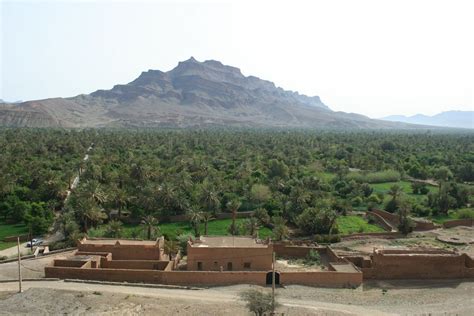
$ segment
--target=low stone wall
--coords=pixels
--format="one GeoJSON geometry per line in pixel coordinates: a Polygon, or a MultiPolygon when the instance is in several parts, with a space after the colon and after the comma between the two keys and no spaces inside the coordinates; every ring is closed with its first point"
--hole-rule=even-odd
{"type": "Polygon", "coordinates": [[[458,226],[474,226],[474,219],[459,219],[457,220],[453,220],[444,222],[443,225],[444,228],[450,228],[458,226]]]}

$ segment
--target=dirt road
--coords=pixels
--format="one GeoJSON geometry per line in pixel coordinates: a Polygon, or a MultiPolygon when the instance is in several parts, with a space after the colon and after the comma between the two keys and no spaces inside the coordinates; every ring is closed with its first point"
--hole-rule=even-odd
{"type": "MultiPolygon", "coordinates": [[[[238,293],[244,289],[253,288],[268,290],[260,287],[244,285],[195,290],[148,288],[125,286],[73,283],[58,281],[38,281],[34,282],[24,282],[25,293],[13,294],[18,288],[17,283],[0,283],[0,303],[0,314],[23,314],[27,313],[40,314],[111,314],[119,312],[123,314],[212,315],[248,315],[243,302],[238,299],[238,293]]],[[[277,289],[278,299],[282,305],[279,310],[287,315],[424,315],[474,315],[474,282],[397,281],[399,282],[379,282],[355,289],[330,289],[293,286],[277,289]]]]}

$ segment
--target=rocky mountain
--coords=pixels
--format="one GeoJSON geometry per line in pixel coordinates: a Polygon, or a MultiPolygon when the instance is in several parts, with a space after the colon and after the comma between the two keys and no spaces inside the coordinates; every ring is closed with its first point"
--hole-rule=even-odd
{"type": "Polygon", "coordinates": [[[474,111],[446,111],[432,116],[422,115],[424,114],[419,114],[412,116],[394,115],[388,116],[381,119],[394,122],[402,122],[414,124],[418,124],[436,126],[446,127],[463,128],[467,128],[474,129],[474,111]]]}
{"type": "Polygon", "coordinates": [[[238,68],[224,65],[217,61],[211,60],[200,62],[191,58],[167,72],[152,70],[144,72],[136,79],[128,84],[118,85],[109,90],[99,90],[88,95],[81,95],[69,98],[56,98],[24,102],[17,104],[0,103],[0,126],[61,127],[199,127],[222,126],[253,127],[358,128],[417,128],[411,125],[370,119],[362,115],[331,111],[317,96],[310,97],[276,87],[274,83],[251,76],[245,77],[238,68]]]}

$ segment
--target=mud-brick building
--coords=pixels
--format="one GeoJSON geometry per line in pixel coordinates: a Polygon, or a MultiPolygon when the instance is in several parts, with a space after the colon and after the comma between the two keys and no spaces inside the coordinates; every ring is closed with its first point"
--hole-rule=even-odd
{"type": "Polygon", "coordinates": [[[273,245],[268,242],[246,237],[230,236],[224,236],[214,237],[202,236],[195,239],[189,239],[187,247],[187,271],[267,271],[272,269],[272,263],[273,245]]]}

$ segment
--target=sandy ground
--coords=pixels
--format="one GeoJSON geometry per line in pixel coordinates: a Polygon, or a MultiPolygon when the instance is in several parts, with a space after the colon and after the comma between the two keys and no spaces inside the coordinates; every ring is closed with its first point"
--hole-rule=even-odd
{"type": "MultiPolygon", "coordinates": [[[[44,267],[50,264],[54,259],[58,259],[65,258],[72,255],[75,251],[70,251],[55,255],[40,257],[37,259],[26,259],[21,261],[22,267],[22,278],[40,278],[44,277],[44,267]]],[[[0,280],[6,280],[17,279],[18,275],[18,262],[16,261],[14,262],[0,264],[0,280]]]]}
{"type": "MultiPolygon", "coordinates": [[[[0,250],[0,257],[5,257],[3,256],[10,258],[14,256],[17,256],[18,252],[18,249],[16,244],[15,246],[2,250],[0,250]]],[[[20,244],[20,251],[22,255],[26,255],[31,254],[31,249],[27,247],[26,246],[27,243],[25,242],[20,244]]]]}
{"type": "MultiPolygon", "coordinates": [[[[73,283],[58,281],[37,281],[35,282],[24,282],[24,292],[20,294],[13,292],[18,290],[17,283],[0,283],[0,315],[17,315],[21,314],[50,315],[66,314],[79,315],[110,315],[114,314],[125,315],[249,315],[243,303],[237,296],[240,291],[250,288],[257,288],[269,292],[268,288],[244,285],[195,290],[145,288],[125,286],[73,283]]],[[[292,286],[277,289],[278,300],[282,305],[277,311],[289,315],[474,315],[474,282],[398,281],[371,283],[356,289],[332,289],[292,286]]]]}

